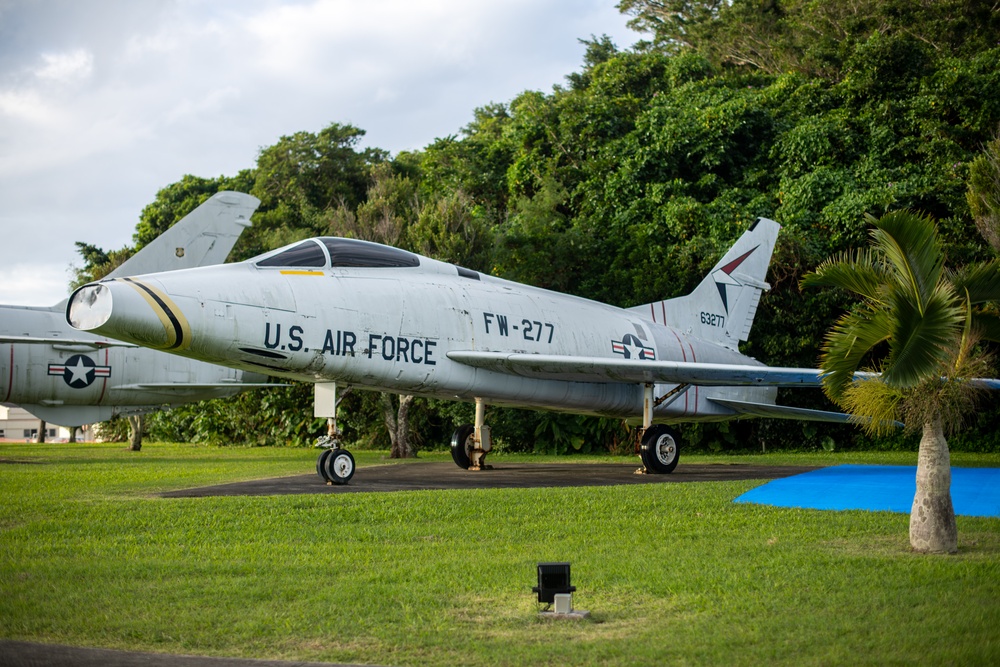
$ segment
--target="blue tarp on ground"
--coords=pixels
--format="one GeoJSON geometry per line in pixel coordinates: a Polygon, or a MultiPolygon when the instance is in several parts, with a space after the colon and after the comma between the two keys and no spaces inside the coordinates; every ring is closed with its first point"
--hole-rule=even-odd
{"type": "MultiPolygon", "coordinates": [[[[734,502],[817,509],[910,512],[915,490],[916,467],[905,466],[857,465],[839,465],[772,481],[739,496],[734,502]]],[[[956,468],[952,467],[951,494],[956,515],[1000,517],[1000,468],[956,468]]]]}

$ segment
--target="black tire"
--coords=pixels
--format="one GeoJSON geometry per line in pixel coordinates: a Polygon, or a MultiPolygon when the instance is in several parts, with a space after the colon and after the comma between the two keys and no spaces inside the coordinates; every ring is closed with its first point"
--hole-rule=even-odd
{"type": "Polygon", "coordinates": [[[679,458],[679,437],[677,431],[665,425],[654,425],[647,429],[643,435],[640,450],[641,459],[647,471],[651,473],[660,474],[670,473],[676,468],[679,458]]]}
{"type": "Polygon", "coordinates": [[[330,454],[326,459],[323,466],[324,475],[328,480],[334,484],[340,485],[347,484],[352,477],[355,471],[355,462],[350,452],[345,449],[330,450],[330,454]]]}
{"type": "Polygon", "coordinates": [[[332,481],[328,478],[324,469],[325,463],[333,451],[332,449],[326,449],[318,456],[316,467],[318,475],[325,481],[329,482],[332,481]]]}
{"type": "Polygon", "coordinates": [[[465,424],[456,428],[451,441],[451,451],[454,462],[461,468],[466,469],[470,468],[471,462],[470,454],[471,448],[471,439],[474,433],[474,426],[470,424],[465,424]]]}

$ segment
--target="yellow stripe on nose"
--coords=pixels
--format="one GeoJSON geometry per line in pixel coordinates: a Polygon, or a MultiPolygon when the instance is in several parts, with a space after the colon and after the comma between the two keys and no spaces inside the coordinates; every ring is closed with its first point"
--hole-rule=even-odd
{"type": "Polygon", "coordinates": [[[299,270],[281,270],[280,273],[282,275],[298,275],[321,276],[325,274],[321,271],[299,270]]]}
{"type": "Polygon", "coordinates": [[[165,345],[160,348],[170,350],[183,350],[189,347],[191,342],[191,332],[189,323],[174,302],[162,291],[150,285],[132,278],[122,278],[121,280],[134,288],[150,306],[163,325],[167,340],[165,345]]]}

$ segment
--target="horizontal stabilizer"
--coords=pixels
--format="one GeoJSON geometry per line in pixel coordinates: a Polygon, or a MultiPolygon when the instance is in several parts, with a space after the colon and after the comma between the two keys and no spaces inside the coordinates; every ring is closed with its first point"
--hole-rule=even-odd
{"type": "MultiPolygon", "coordinates": [[[[863,423],[869,421],[865,418],[855,418],[848,414],[826,411],[792,407],[716,398],[708,398],[711,402],[731,409],[741,414],[755,417],[838,423],[863,423]]],[[[894,421],[890,423],[898,428],[903,428],[904,424],[898,421],[894,421]]]]}
{"type": "Polygon", "coordinates": [[[760,365],[745,365],[635,360],[518,353],[503,353],[468,351],[453,351],[446,354],[451,360],[475,367],[529,378],[587,382],[686,383],[703,386],[820,386],[822,372],[816,369],[771,367],[760,365]]]}
{"type": "Polygon", "coordinates": [[[740,414],[755,417],[838,423],[848,423],[851,419],[850,415],[843,413],[750,402],[716,398],[708,398],[711,402],[733,410],[740,414]]]}

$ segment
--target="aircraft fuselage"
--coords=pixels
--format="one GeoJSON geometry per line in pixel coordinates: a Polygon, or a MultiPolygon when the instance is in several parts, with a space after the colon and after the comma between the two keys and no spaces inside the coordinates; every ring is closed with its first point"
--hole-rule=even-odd
{"type": "MultiPolygon", "coordinates": [[[[447,356],[452,351],[511,352],[752,365],[758,363],[736,351],[650,321],[624,309],[487,276],[422,257],[418,267],[289,268],[259,266],[251,262],[100,283],[110,299],[116,317],[94,329],[110,336],[241,369],[311,382],[333,381],[368,389],[471,402],[476,396],[495,404],[630,418],[642,416],[643,390],[640,384],[527,378],[457,363],[447,356]]],[[[691,387],[654,411],[656,421],[718,420],[732,418],[733,412],[708,400],[714,396],[773,404],[776,389],[768,387],[691,387]]],[[[656,385],[656,395],[666,394],[675,385],[656,385]]]]}

